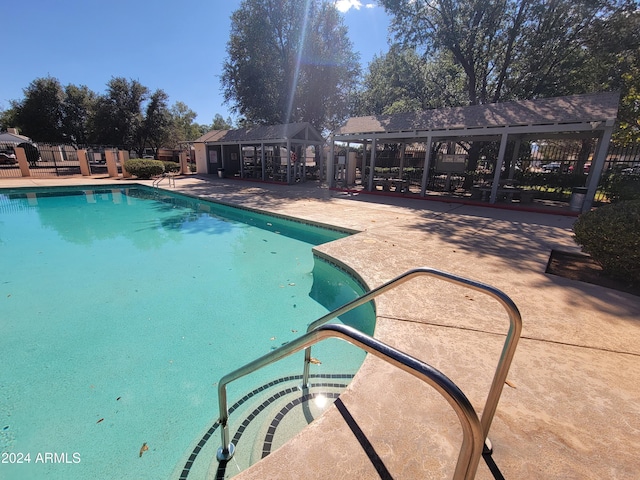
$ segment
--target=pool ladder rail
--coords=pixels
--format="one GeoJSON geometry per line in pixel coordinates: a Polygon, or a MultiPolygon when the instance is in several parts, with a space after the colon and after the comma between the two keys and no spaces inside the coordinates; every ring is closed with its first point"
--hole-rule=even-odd
{"type": "Polygon", "coordinates": [[[457,480],[470,480],[474,478],[482,454],[493,452],[488,434],[521,333],[522,321],[520,313],[514,302],[503,292],[491,286],[428,267],[419,267],[406,272],[344,305],[311,323],[304,335],[222,377],[218,384],[218,395],[222,445],[216,454],[219,462],[231,460],[236,448],[230,441],[228,422],[229,415],[227,403],[226,385],[236,380],[305,348],[303,388],[308,388],[312,345],[329,338],[340,338],[416,377],[429,385],[444,397],[457,415],[463,431],[463,438],[453,478],[457,480]],[[426,363],[386,344],[349,326],[338,324],[326,324],[331,320],[418,276],[430,276],[483,293],[497,300],[508,313],[510,325],[482,414],[481,419],[463,392],[443,373],[426,363]]]}
{"type": "Polygon", "coordinates": [[[161,182],[165,179],[167,179],[169,187],[173,186],[175,189],[175,175],[170,172],[166,172],[154,179],[152,183],[152,187],[157,188],[158,188],[161,182]]]}

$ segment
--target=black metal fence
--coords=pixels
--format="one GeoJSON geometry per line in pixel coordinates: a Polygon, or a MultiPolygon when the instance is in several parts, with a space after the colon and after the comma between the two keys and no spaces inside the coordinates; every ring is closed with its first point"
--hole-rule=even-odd
{"type": "MultiPolygon", "coordinates": [[[[12,143],[0,143],[0,178],[18,177],[22,176],[14,149],[19,146],[25,150],[31,177],[55,177],[77,175],[81,174],[81,170],[76,147],[71,145],[50,144],[42,143],[35,144],[27,143],[18,144],[12,143]]],[[[107,173],[104,149],[116,150],[111,147],[102,147],[88,146],[82,148],[87,151],[87,158],[91,174],[98,174],[107,173]]]]}
{"type": "Polygon", "coordinates": [[[27,153],[31,175],[35,177],[63,176],[78,175],[81,173],[76,149],[73,146],[63,145],[38,144],[39,155],[36,159],[34,154],[30,159],[28,152],[27,153]]]}
{"type": "MultiPolygon", "coordinates": [[[[512,179],[519,188],[529,191],[535,199],[568,202],[575,187],[585,187],[591,171],[591,162],[595,152],[592,144],[585,146],[575,142],[571,144],[545,144],[537,145],[528,152],[522,152],[511,162],[505,165],[501,177],[512,179]]],[[[489,184],[493,181],[495,164],[481,159],[476,170],[456,173],[438,170],[435,160],[427,178],[427,191],[462,195],[471,194],[473,186],[489,184]]],[[[640,180],[640,145],[633,145],[625,147],[611,146],[607,153],[595,201],[606,200],[608,189],[613,178],[622,177],[631,181],[640,180]]],[[[416,193],[420,191],[423,175],[425,150],[411,151],[411,158],[405,159],[404,168],[400,171],[400,155],[398,151],[378,153],[376,162],[375,175],[401,179],[408,186],[404,191],[416,193]]],[[[510,159],[514,159],[513,150],[506,157],[510,159]]]]}
{"type": "Polygon", "coordinates": [[[0,143],[0,177],[4,178],[11,177],[22,177],[21,172],[19,168],[14,148],[16,144],[12,143],[0,143]]]}
{"type": "MultiPolygon", "coordinates": [[[[72,145],[32,144],[19,144],[25,151],[29,167],[31,177],[45,177],[79,175],[81,171],[76,149],[72,145]]],[[[5,143],[0,145],[0,176],[5,177],[18,177],[22,176],[16,157],[15,149],[18,145],[5,143]]]]}
{"type": "MultiPolygon", "coordinates": [[[[588,150],[578,143],[568,144],[540,144],[514,157],[512,152],[507,157],[517,159],[505,166],[503,176],[515,179],[520,188],[531,191],[537,199],[568,201],[573,188],[585,186],[591,169],[591,160],[593,156],[593,144],[588,150]]],[[[20,146],[25,149],[31,176],[36,177],[67,176],[81,174],[76,147],[69,145],[0,143],[0,177],[22,177],[15,153],[15,147],[20,146]]],[[[405,192],[419,192],[423,176],[424,150],[407,150],[403,171],[399,170],[400,160],[398,151],[380,153],[375,174],[401,180],[400,188],[396,184],[392,187],[405,192]]],[[[611,146],[607,154],[596,200],[605,200],[608,187],[616,177],[640,178],[640,144],[625,147],[611,146]]],[[[427,189],[431,191],[454,192],[463,194],[462,189],[470,191],[472,185],[493,180],[492,165],[488,162],[480,162],[476,171],[455,173],[437,171],[434,166],[428,176],[427,189]]],[[[105,150],[114,148],[101,146],[86,146],[88,163],[92,174],[106,174],[105,150]]]]}

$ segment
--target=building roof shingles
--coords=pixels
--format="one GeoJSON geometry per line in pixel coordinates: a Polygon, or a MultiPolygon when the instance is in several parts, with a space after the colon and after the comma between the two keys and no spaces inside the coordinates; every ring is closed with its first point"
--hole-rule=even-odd
{"type": "Polygon", "coordinates": [[[419,131],[431,131],[454,129],[572,123],[597,122],[616,119],[620,93],[612,93],[601,93],[508,102],[501,103],[429,110],[420,112],[391,115],[367,116],[350,118],[345,125],[335,131],[336,135],[345,134],[419,131]]]}

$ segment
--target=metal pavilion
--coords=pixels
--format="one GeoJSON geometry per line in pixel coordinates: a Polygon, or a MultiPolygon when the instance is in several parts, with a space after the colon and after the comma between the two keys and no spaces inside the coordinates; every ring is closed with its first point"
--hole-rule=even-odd
{"type": "MultiPolygon", "coordinates": [[[[586,184],[587,192],[582,208],[583,212],[588,211],[592,206],[618,112],[619,92],[588,94],[452,108],[436,109],[413,113],[357,117],[351,118],[330,136],[330,151],[327,166],[327,178],[331,187],[335,187],[338,174],[346,159],[336,156],[336,144],[355,144],[361,144],[365,153],[370,146],[370,155],[364,155],[363,168],[368,167],[372,173],[376,165],[376,153],[378,144],[400,143],[403,156],[405,145],[420,143],[426,144],[426,152],[420,194],[426,196],[429,170],[433,161],[432,146],[435,142],[500,142],[489,200],[490,204],[497,201],[501,173],[504,165],[508,142],[514,142],[514,158],[518,153],[521,142],[548,139],[574,139],[593,138],[597,140],[586,184]]],[[[365,188],[373,190],[373,175],[368,175],[365,188]]]]}

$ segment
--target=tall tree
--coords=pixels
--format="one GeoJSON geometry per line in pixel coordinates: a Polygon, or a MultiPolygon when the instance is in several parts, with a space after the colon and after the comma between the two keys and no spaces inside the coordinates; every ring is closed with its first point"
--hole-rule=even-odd
{"type": "Polygon", "coordinates": [[[221,115],[217,113],[214,117],[211,127],[212,130],[227,130],[232,128],[232,121],[230,117],[225,120],[221,115]]]}
{"type": "Polygon", "coordinates": [[[96,103],[96,109],[91,121],[92,139],[94,143],[118,146],[122,146],[130,150],[134,148],[143,121],[142,106],[148,95],[148,89],[136,80],[128,80],[122,77],[114,77],[107,84],[107,93],[99,97],[96,103]]]}
{"type": "Polygon", "coordinates": [[[302,2],[295,0],[244,0],[232,16],[232,32],[227,47],[227,57],[223,66],[222,84],[225,101],[248,122],[270,124],[308,121],[318,128],[328,127],[342,120],[347,114],[350,96],[353,92],[359,71],[358,56],[353,53],[346,29],[334,5],[316,0],[302,2]]]}
{"type": "MultiPolygon", "coordinates": [[[[604,46],[611,41],[594,42],[597,30],[609,30],[605,27],[630,11],[637,11],[637,3],[632,0],[379,0],[393,17],[392,26],[398,39],[405,45],[419,49],[427,58],[448,53],[463,72],[467,105],[490,103],[513,99],[544,97],[580,93],[612,88],[612,82],[602,82],[602,66],[595,60],[597,50],[609,57],[611,52],[604,46]]],[[[468,170],[475,170],[483,144],[475,142],[470,145],[468,170]]],[[[589,145],[584,144],[585,152],[589,145]]]]}
{"type": "Polygon", "coordinates": [[[395,44],[385,55],[375,57],[368,67],[368,71],[364,78],[363,87],[357,98],[355,113],[359,115],[393,114],[459,105],[464,102],[464,84],[460,81],[461,69],[454,64],[448,52],[443,52],[440,57],[428,62],[412,49],[395,44]]]}
{"type": "Polygon", "coordinates": [[[88,127],[89,119],[95,107],[96,98],[96,94],[87,87],[69,84],[65,87],[64,94],[64,99],[62,103],[62,116],[61,125],[62,131],[65,141],[75,144],[87,144],[89,139],[88,127]]]}
{"type": "Polygon", "coordinates": [[[25,96],[22,101],[12,101],[11,105],[14,112],[14,120],[21,133],[36,141],[47,142],[64,142],[64,137],[62,130],[62,105],[64,98],[64,91],[59,81],[51,76],[35,79],[23,91],[25,96]]]}
{"type": "Polygon", "coordinates": [[[15,102],[10,102],[11,106],[7,109],[0,108],[0,131],[5,131],[9,128],[13,128],[17,127],[16,117],[15,102]]]}
{"type": "Polygon", "coordinates": [[[138,131],[136,150],[139,156],[143,155],[145,146],[150,146],[156,156],[158,148],[168,145],[171,135],[172,117],[168,105],[168,95],[162,90],[158,88],[150,97],[146,109],[146,114],[142,124],[138,131]]]}
{"type": "Polygon", "coordinates": [[[195,122],[197,115],[194,111],[189,108],[185,103],[178,101],[170,108],[171,122],[171,134],[169,144],[175,148],[182,142],[194,140],[208,131],[208,127],[203,128],[195,122]]]}
{"type": "Polygon", "coordinates": [[[448,51],[464,73],[468,105],[490,103],[515,98],[529,98],[570,93],[580,75],[579,70],[585,59],[585,43],[589,30],[599,18],[606,18],[621,7],[622,0],[385,0],[380,1],[393,17],[392,26],[398,39],[421,50],[426,54],[437,54],[443,51],[448,51]]]}
{"type": "Polygon", "coordinates": [[[614,134],[614,141],[619,144],[640,144],[640,9],[636,2],[630,1],[626,8],[622,8],[609,17],[596,19],[587,40],[587,47],[591,56],[582,69],[582,78],[586,89],[621,91],[621,98],[618,116],[618,127],[614,134]]]}

